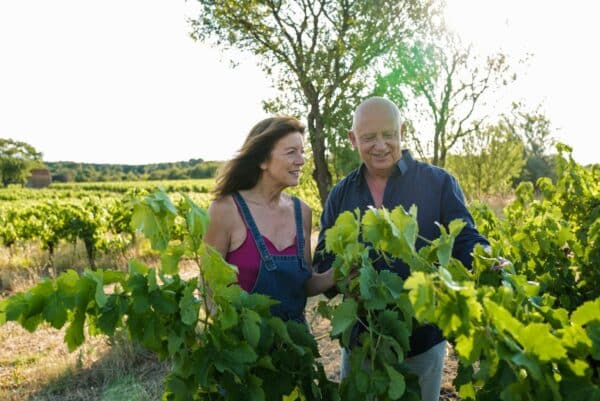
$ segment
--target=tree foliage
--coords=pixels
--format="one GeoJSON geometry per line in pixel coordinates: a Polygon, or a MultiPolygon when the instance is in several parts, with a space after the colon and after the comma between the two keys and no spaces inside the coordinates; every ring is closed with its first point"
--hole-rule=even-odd
{"type": "Polygon", "coordinates": [[[535,184],[542,177],[548,177],[556,181],[555,164],[555,160],[551,153],[555,142],[551,123],[547,116],[543,113],[539,105],[534,111],[526,110],[523,104],[514,102],[511,112],[503,116],[504,123],[508,126],[513,133],[522,139],[524,146],[524,154],[526,158],[526,163],[520,175],[517,179],[517,183],[525,181],[529,181],[535,184]]]}
{"type": "Polygon", "coordinates": [[[446,165],[449,171],[456,175],[466,196],[470,199],[479,199],[485,195],[507,193],[511,188],[514,179],[521,174],[525,161],[523,145],[520,139],[514,135],[506,124],[500,122],[496,125],[484,127],[475,131],[470,135],[464,138],[461,144],[461,153],[449,156],[446,165]]]}
{"type": "Polygon", "coordinates": [[[31,168],[41,164],[42,154],[29,144],[22,142],[9,139],[0,138],[0,178],[3,186],[5,187],[9,184],[24,184],[31,168]]]}
{"type": "Polygon", "coordinates": [[[48,162],[46,164],[51,173],[54,182],[94,182],[117,181],[162,180],[213,178],[222,162],[216,161],[207,161],[200,159],[191,159],[187,161],[168,162],[140,165],[114,164],[79,163],[66,161],[48,162]]]}
{"type": "Polygon", "coordinates": [[[329,150],[348,148],[346,134],[351,123],[352,110],[369,92],[382,57],[403,44],[427,23],[429,14],[432,10],[431,2],[426,0],[390,0],[364,1],[330,0],[307,1],[303,0],[243,0],[239,1],[199,0],[201,7],[200,15],[192,21],[195,38],[212,43],[223,48],[237,48],[258,56],[261,68],[273,79],[280,96],[265,103],[265,108],[270,111],[306,116],[315,169],[313,175],[317,183],[321,202],[325,201],[333,181],[328,167],[329,150]]]}
{"type": "Polygon", "coordinates": [[[463,139],[474,133],[482,123],[485,116],[481,109],[485,102],[485,96],[490,92],[516,79],[516,75],[512,74],[506,56],[501,53],[485,58],[478,56],[470,47],[466,47],[455,37],[447,33],[433,39],[419,41],[412,45],[398,47],[388,62],[389,73],[379,76],[376,92],[389,97],[398,104],[406,105],[414,120],[431,127],[431,132],[422,137],[409,130],[409,138],[422,159],[430,159],[433,164],[444,168],[449,152],[463,139]],[[433,136],[431,147],[426,141],[433,136]]]}

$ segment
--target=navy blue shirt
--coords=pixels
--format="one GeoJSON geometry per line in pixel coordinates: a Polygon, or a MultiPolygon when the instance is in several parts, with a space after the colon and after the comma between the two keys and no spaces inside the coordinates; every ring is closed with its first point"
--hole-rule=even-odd
{"type": "MultiPolygon", "coordinates": [[[[467,209],[462,191],[455,178],[443,169],[413,159],[409,151],[403,150],[402,155],[386,184],[382,205],[390,211],[401,204],[407,211],[413,204],[417,206],[417,217],[420,235],[430,240],[439,237],[440,231],[437,222],[447,227],[453,219],[462,219],[467,223],[455,241],[452,255],[467,267],[471,267],[472,251],[476,244],[490,245],[488,241],[476,230],[472,217],[467,209]]],[[[342,179],[330,192],[322,215],[320,233],[314,260],[316,270],[320,273],[329,269],[335,258],[333,254],[325,253],[325,231],[333,225],[338,215],[345,211],[352,211],[358,208],[363,214],[374,202],[364,176],[365,165],[362,165],[342,179]]],[[[426,351],[443,340],[441,332],[434,326],[426,325],[414,329],[410,342],[411,348],[409,355],[416,355],[426,351]]],[[[374,263],[374,267],[379,270],[385,269],[395,271],[405,280],[408,276],[411,269],[399,259],[393,259],[389,266],[384,258],[378,258],[374,263]]],[[[417,239],[416,245],[417,249],[425,245],[423,239],[417,239]]]]}

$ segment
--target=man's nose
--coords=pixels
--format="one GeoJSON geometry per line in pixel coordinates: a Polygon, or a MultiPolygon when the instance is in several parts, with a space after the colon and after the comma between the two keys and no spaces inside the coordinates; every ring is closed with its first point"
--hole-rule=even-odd
{"type": "Polygon", "coordinates": [[[386,147],[386,142],[382,136],[377,136],[376,138],[375,147],[378,149],[385,149],[386,147]]]}

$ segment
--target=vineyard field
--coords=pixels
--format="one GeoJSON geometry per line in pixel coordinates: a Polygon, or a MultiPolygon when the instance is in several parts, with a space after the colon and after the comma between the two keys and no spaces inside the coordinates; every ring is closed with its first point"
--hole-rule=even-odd
{"type": "Polygon", "coordinates": [[[465,223],[457,220],[442,228],[440,238],[423,239],[426,245],[418,249],[417,208],[372,209],[363,214],[344,212],[326,234],[326,250],[335,256],[333,267],[343,297],[313,299],[315,320],[325,324],[311,333],[305,325],[272,317],[270,310],[273,301],[261,294],[248,294],[235,285],[237,271],[202,241],[208,222],[205,202],[191,194],[142,189],[111,198],[86,197],[64,200],[11,201],[0,208],[0,242],[8,248],[35,241],[51,255],[58,243],[83,242],[89,263],[89,269],[57,271],[25,291],[12,293],[0,302],[0,325],[14,321],[31,333],[49,326],[64,331],[64,341],[70,353],[82,349],[92,336],[125,336],[169,365],[164,377],[163,400],[304,401],[418,400],[420,392],[416,378],[407,372],[404,362],[409,347],[408,338],[414,327],[426,323],[438,326],[455,351],[457,368],[453,385],[460,400],[549,401],[600,401],[600,170],[576,165],[567,146],[559,146],[556,183],[543,177],[536,183],[521,183],[500,218],[485,204],[470,205],[477,225],[490,240],[491,251],[477,246],[471,270],[452,257],[453,245],[465,223]],[[325,365],[318,339],[348,346],[354,326],[362,326],[362,333],[352,351],[350,375],[340,383],[325,365]],[[118,237],[126,250],[142,241],[150,245],[154,260],[129,258],[125,269],[104,268],[95,264],[98,253],[118,247],[118,237]],[[405,281],[392,272],[375,270],[370,257],[374,253],[383,258],[399,258],[411,268],[411,275],[405,281]],[[358,265],[358,276],[349,276],[358,265]]]}

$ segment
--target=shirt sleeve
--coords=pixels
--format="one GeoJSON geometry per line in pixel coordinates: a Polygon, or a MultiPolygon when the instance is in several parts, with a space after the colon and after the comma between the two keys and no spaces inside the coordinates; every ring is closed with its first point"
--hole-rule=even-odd
{"type": "Polygon", "coordinates": [[[489,245],[488,240],[477,231],[472,217],[466,206],[463,193],[456,179],[452,175],[447,174],[444,181],[441,200],[441,210],[442,224],[447,227],[452,220],[461,219],[467,223],[456,239],[453,249],[453,257],[461,261],[465,267],[470,269],[473,259],[472,252],[476,244],[489,245]]]}

